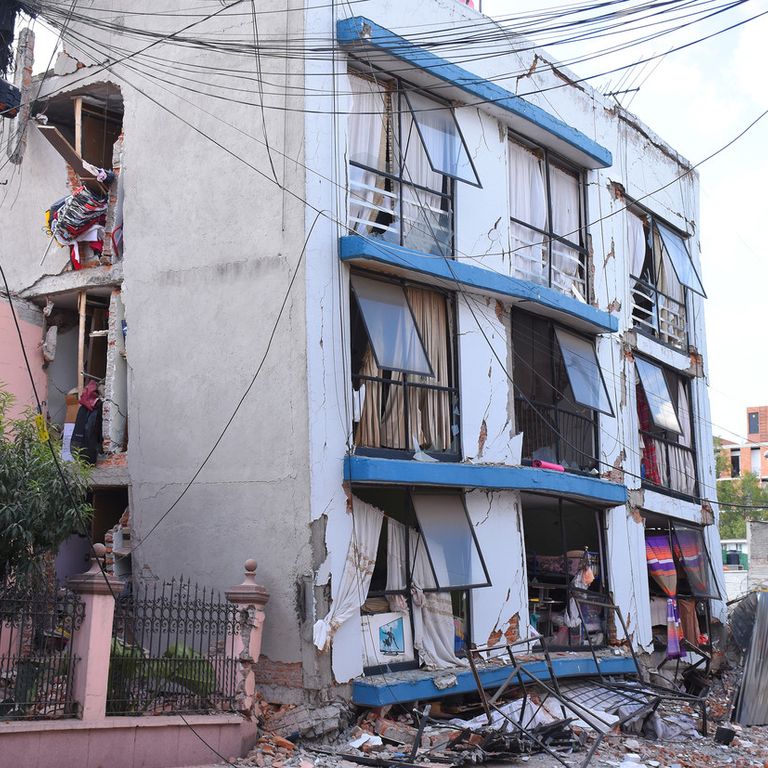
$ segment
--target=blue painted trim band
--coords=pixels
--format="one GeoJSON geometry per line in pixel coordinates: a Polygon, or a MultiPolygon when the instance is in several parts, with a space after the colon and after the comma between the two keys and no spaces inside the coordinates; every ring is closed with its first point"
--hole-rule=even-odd
{"type": "Polygon", "coordinates": [[[339,238],[339,256],[342,261],[363,260],[400,268],[449,283],[446,287],[455,289],[457,283],[473,291],[519,301],[530,302],[583,322],[595,333],[612,333],[618,331],[618,319],[607,312],[594,308],[556,290],[495,272],[460,260],[450,260],[437,256],[430,256],[414,250],[358,235],[350,235],[339,238]]]}
{"type": "Polygon", "coordinates": [[[612,166],[612,156],[610,151],[569,125],[497,84],[480,77],[424,49],[363,17],[352,17],[337,21],[337,39],[341,45],[357,48],[363,47],[388,54],[464,91],[484,103],[490,104],[541,129],[585,156],[585,168],[606,168],[612,166]]]}
{"type": "Polygon", "coordinates": [[[626,486],[598,478],[530,467],[520,467],[443,462],[430,462],[351,455],[345,457],[344,470],[344,480],[352,483],[412,485],[473,489],[529,491],[604,504],[608,506],[617,506],[625,503],[628,497],[626,486]]]}
{"type": "MultiPolygon", "coordinates": [[[[373,707],[418,700],[427,701],[433,699],[476,691],[476,685],[470,670],[456,672],[457,685],[446,689],[438,689],[434,684],[433,677],[427,673],[420,679],[417,674],[411,673],[413,679],[398,679],[398,673],[358,679],[353,682],[352,699],[356,705],[373,707]]],[[[606,675],[636,675],[637,671],[632,657],[608,657],[599,659],[599,672],[592,657],[554,658],[552,662],[555,675],[559,678],[606,675]]],[[[509,675],[509,667],[501,666],[478,671],[484,687],[490,690],[499,687],[509,675]]],[[[540,680],[549,680],[549,672],[543,660],[524,664],[540,680]]],[[[527,682],[535,682],[529,676],[527,682]]]]}

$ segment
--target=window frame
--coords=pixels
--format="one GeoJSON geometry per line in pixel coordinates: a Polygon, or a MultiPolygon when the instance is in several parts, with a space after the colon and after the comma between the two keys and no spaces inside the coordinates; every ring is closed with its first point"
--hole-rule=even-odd
{"type": "MultiPolygon", "coordinates": [[[[556,396],[560,392],[557,388],[558,354],[570,387],[570,378],[556,332],[560,328],[573,335],[594,342],[592,338],[557,323],[551,319],[522,310],[514,309],[512,313],[510,340],[513,358],[528,356],[515,349],[516,332],[515,334],[516,318],[523,318],[526,323],[531,322],[531,342],[541,350],[543,342],[535,340],[537,322],[547,326],[547,349],[549,366],[545,383],[556,396]]],[[[548,425],[548,419],[543,417],[539,408],[552,409],[558,414],[571,413],[560,408],[554,397],[552,404],[535,400],[522,391],[517,379],[513,374],[513,395],[515,402],[521,400],[534,410],[539,420],[548,425]]],[[[598,468],[600,464],[600,420],[601,412],[581,404],[573,396],[570,400],[573,404],[592,413],[592,426],[593,456],[588,457],[598,468]]],[[[541,376],[535,365],[535,357],[529,366],[527,361],[519,363],[530,368],[533,376],[541,376]]],[[[575,470],[569,467],[570,471],[586,473],[591,470],[575,470]]],[[[581,413],[573,412],[578,418],[587,419],[581,413]]],[[[560,434],[559,421],[554,426],[557,433],[560,434]]],[[[558,450],[558,462],[563,459],[558,450]]],[[[603,372],[596,355],[602,378],[603,372]]],[[[604,377],[601,383],[605,387],[604,377]]]]}
{"type": "MultiPolygon", "coordinates": [[[[701,487],[699,472],[699,460],[696,433],[694,426],[694,414],[693,391],[691,385],[693,378],[680,371],[664,365],[659,362],[640,355],[635,355],[635,363],[639,359],[659,369],[664,377],[670,397],[668,375],[674,376],[677,383],[684,382],[689,406],[689,415],[690,447],[681,444],[678,439],[684,435],[684,431],[679,433],[656,426],[652,418],[652,425],[657,432],[643,430],[640,424],[638,406],[640,402],[636,400],[635,412],[638,419],[637,429],[640,436],[639,446],[641,462],[645,454],[645,445],[642,439],[645,434],[652,439],[660,441],[666,447],[670,446],[689,451],[692,457],[695,486],[694,493],[690,494],[683,491],[678,491],[665,484],[657,484],[643,476],[641,483],[642,485],[665,495],[688,500],[700,499],[701,487]]],[[[670,401],[679,425],[683,430],[683,424],[679,415],[679,403],[675,397],[670,401]]],[[[637,366],[635,365],[635,386],[640,385],[647,400],[648,396],[637,366]]]]}
{"type": "Polygon", "coordinates": [[[752,412],[748,412],[748,434],[753,435],[760,435],[760,422],[759,415],[760,415],[758,411],[754,411],[752,412]],[[754,419],[754,430],[752,429],[753,423],[754,419]]]}
{"type": "MultiPolygon", "coordinates": [[[[454,259],[457,239],[457,218],[455,214],[458,183],[467,183],[452,176],[434,170],[429,154],[425,147],[418,123],[414,118],[415,135],[422,147],[431,170],[443,178],[443,189],[438,190],[415,183],[406,173],[406,159],[408,145],[403,146],[403,114],[413,115],[405,94],[409,91],[415,92],[451,110],[461,141],[468,148],[451,103],[405,79],[371,64],[365,64],[368,71],[364,71],[353,65],[361,63],[350,56],[347,71],[348,76],[361,78],[373,83],[388,93],[390,100],[389,108],[393,123],[393,137],[391,145],[395,157],[390,159],[390,170],[376,168],[357,161],[348,160],[347,164],[384,178],[398,186],[396,220],[398,224],[397,244],[402,247],[410,247],[403,233],[404,209],[404,196],[401,191],[406,187],[441,198],[441,210],[446,204],[448,209],[442,212],[449,216],[450,242],[444,245],[448,253],[443,253],[443,244],[435,240],[435,245],[441,257],[454,259]]],[[[477,185],[469,185],[481,187],[480,180],[470,154],[466,151],[478,180],[477,185]]],[[[354,234],[361,235],[349,226],[349,213],[347,213],[347,227],[354,234]]],[[[392,222],[382,230],[388,232],[392,222]]]]}
{"type": "MultiPolygon", "coordinates": [[[[583,268],[585,292],[584,299],[586,303],[590,303],[592,292],[589,279],[590,265],[590,255],[588,245],[588,224],[589,218],[587,188],[587,169],[582,168],[545,147],[516,132],[507,128],[507,143],[516,144],[537,156],[544,163],[545,189],[547,208],[547,230],[541,229],[512,215],[512,195],[508,194],[509,202],[508,217],[510,221],[528,228],[544,237],[546,243],[548,268],[547,287],[554,288],[552,276],[553,252],[552,243],[556,241],[578,252],[583,260],[581,267],[583,268]],[[556,234],[553,229],[553,214],[551,175],[550,170],[551,165],[576,177],[578,186],[579,218],[578,241],[569,240],[564,236],[556,234]]],[[[509,163],[509,153],[506,161],[509,163]]]]}
{"type": "MultiPolygon", "coordinates": [[[[459,462],[463,459],[462,432],[462,404],[460,382],[460,368],[458,334],[458,316],[456,294],[446,289],[396,276],[353,267],[350,271],[350,276],[358,275],[377,281],[398,285],[403,289],[412,317],[413,313],[406,291],[408,287],[429,291],[444,297],[447,305],[449,339],[447,348],[449,356],[449,372],[450,386],[431,385],[416,382],[410,383],[406,377],[401,385],[406,388],[404,414],[406,436],[408,431],[409,410],[407,406],[408,389],[432,388],[448,392],[453,407],[451,411],[452,426],[455,430],[455,451],[425,451],[431,457],[444,462],[459,462]]],[[[412,447],[400,448],[361,446],[355,444],[355,454],[372,457],[412,459],[415,452],[412,447]]],[[[367,380],[371,378],[355,372],[352,356],[352,336],[350,327],[349,359],[350,363],[350,384],[354,385],[355,378],[367,380]]],[[[360,311],[362,326],[369,344],[370,340],[365,322],[360,311]]],[[[350,280],[350,302],[357,302],[350,280]]],[[[396,386],[391,381],[376,378],[383,385],[396,386]]],[[[416,328],[420,343],[425,346],[417,323],[416,328]]],[[[421,376],[422,374],[398,371],[407,376],[421,376]]]]}
{"type": "Polygon", "coordinates": [[[666,230],[683,242],[690,265],[703,291],[703,284],[695,266],[687,244],[691,237],[688,233],[683,232],[629,196],[625,195],[627,213],[635,216],[643,221],[646,250],[643,267],[650,251],[650,276],[648,280],[639,275],[634,275],[627,270],[631,283],[630,294],[634,294],[634,286],[638,284],[652,291],[654,298],[652,311],[653,319],[653,331],[649,331],[633,319],[632,327],[636,331],[671,349],[687,351],[691,336],[688,318],[688,310],[691,303],[690,294],[694,293],[706,299],[706,294],[695,291],[680,281],[678,272],[662,234],[666,230]],[[684,337],[679,345],[662,339],[658,308],[658,294],[667,300],[681,305],[685,322],[684,337]],[[683,294],[682,303],[660,289],[655,245],[654,231],[659,231],[659,240],[662,245],[662,251],[657,260],[663,260],[681,287],[683,294]]]}

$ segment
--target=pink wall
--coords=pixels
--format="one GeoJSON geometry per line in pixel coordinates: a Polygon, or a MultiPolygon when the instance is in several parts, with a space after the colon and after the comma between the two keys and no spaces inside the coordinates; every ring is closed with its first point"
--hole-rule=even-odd
{"type": "MultiPolygon", "coordinates": [[[[9,416],[14,417],[22,413],[27,406],[35,407],[34,395],[21,350],[17,333],[8,301],[3,296],[0,300],[0,386],[14,394],[16,400],[9,416]]],[[[42,327],[23,316],[28,313],[20,311],[19,305],[15,304],[26,351],[30,362],[39,396],[41,400],[47,400],[47,377],[42,367],[43,359],[41,348],[42,336],[42,327]]]]}

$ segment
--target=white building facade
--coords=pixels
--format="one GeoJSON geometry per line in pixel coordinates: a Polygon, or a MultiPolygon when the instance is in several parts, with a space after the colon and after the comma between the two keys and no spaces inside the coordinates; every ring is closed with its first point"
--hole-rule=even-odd
{"type": "MultiPolygon", "coordinates": [[[[41,202],[65,193],[66,167],[41,135],[29,136],[17,209],[2,212],[3,227],[16,233],[2,252],[32,254],[10,272],[19,295],[73,312],[79,291],[108,298],[108,349],[104,375],[129,424],[112,417],[94,477],[103,489],[124,489],[131,511],[134,578],[150,578],[182,571],[226,588],[238,557],[256,556],[259,577],[271,591],[260,680],[268,699],[296,702],[334,689],[364,705],[424,697],[435,692],[411,681],[382,692],[368,682],[401,669],[461,666],[468,647],[543,635],[551,646],[577,651],[621,645],[651,654],[671,596],[685,606],[686,639],[703,645],[725,616],[708,394],[697,174],[683,158],[634,118],[490,20],[452,0],[423,3],[372,0],[349,7],[317,3],[264,16],[263,35],[319,47],[323,54],[265,62],[262,116],[244,96],[216,106],[240,60],[232,53],[194,55],[165,41],[158,50],[185,71],[210,64],[206,90],[186,95],[154,77],[140,55],[104,70],[94,63],[47,79],[40,100],[56,107],[74,95],[119,99],[122,124],[120,192],[123,244],[109,259],[89,269],[69,271],[65,254],[36,268],[47,242],[36,224],[41,202]],[[204,470],[166,518],[258,369],[254,386],[204,470]],[[451,31],[465,27],[494,36],[494,56],[460,45],[451,31]],[[649,570],[648,553],[676,574],[671,592],[649,570]],[[587,603],[578,616],[578,589],[619,609],[627,634],[609,607],[587,603]]],[[[244,19],[233,8],[201,25],[199,32],[245,34],[244,19]]],[[[81,41],[67,50],[83,61],[89,48],[81,41]]]]}

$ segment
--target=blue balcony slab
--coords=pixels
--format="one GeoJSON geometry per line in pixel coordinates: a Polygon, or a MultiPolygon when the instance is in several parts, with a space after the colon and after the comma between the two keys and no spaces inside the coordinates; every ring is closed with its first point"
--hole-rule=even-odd
{"type": "Polygon", "coordinates": [[[525,491],[596,503],[609,507],[624,504],[627,500],[626,486],[595,477],[530,467],[521,467],[443,462],[434,463],[411,460],[350,455],[344,458],[344,481],[358,484],[428,486],[446,488],[525,491]]]}
{"type": "MultiPolygon", "coordinates": [[[[415,670],[374,675],[354,680],[352,686],[352,698],[355,705],[373,707],[419,700],[425,701],[443,697],[475,692],[477,687],[470,669],[455,668],[438,672],[415,670]],[[436,678],[444,677],[449,673],[456,675],[457,684],[448,688],[437,688],[434,682],[436,678]]],[[[598,666],[589,654],[569,654],[568,657],[552,658],[553,669],[557,679],[566,678],[617,675],[637,675],[637,670],[633,658],[612,656],[598,657],[598,666]]],[[[485,689],[492,690],[503,684],[510,672],[509,667],[500,665],[479,669],[479,676],[485,689]]],[[[525,662],[524,668],[530,671],[526,681],[533,683],[535,678],[546,681],[551,678],[544,659],[525,662]]]]}
{"type": "Polygon", "coordinates": [[[377,239],[358,235],[346,235],[339,239],[339,256],[342,261],[384,271],[413,279],[417,276],[423,281],[449,290],[459,290],[499,299],[503,303],[524,305],[527,311],[551,318],[577,330],[592,334],[609,333],[618,331],[618,319],[607,312],[595,308],[557,290],[499,273],[483,267],[461,261],[429,255],[377,239]]]}
{"type": "Polygon", "coordinates": [[[439,94],[444,98],[479,105],[518,132],[588,169],[607,168],[613,164],[610,151],[568,124],[492,81],[479,76],[400,36],[364,17],[352,17],[337,21],[337,38],[340,44],[356,56],[367,59],[379,69],[395,71],[425,89],[440,83],[439,94]],[[403,72],[403,63],[407,64],[407,72],[403,72]]]}

